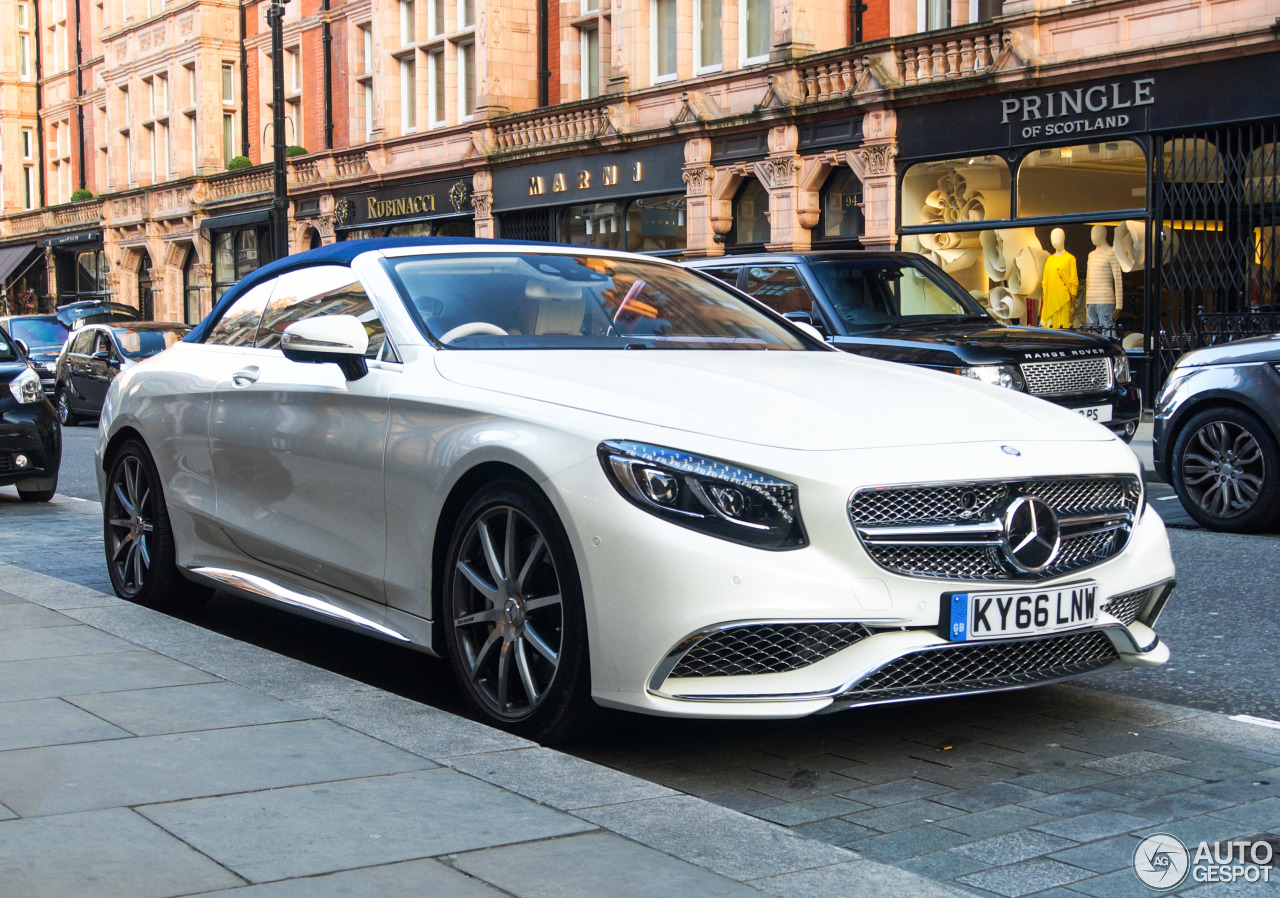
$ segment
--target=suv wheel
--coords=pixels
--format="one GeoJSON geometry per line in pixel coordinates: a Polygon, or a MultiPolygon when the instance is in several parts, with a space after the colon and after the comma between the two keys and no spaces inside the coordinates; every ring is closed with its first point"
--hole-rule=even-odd
{"type": "Polygon", "coordinates": [[[60,424],[67,427],[74,426],[78,423],[78,417],[72,410],[70,404],[70,398],[66,386],[58,387],[56,399],[56,406],[57,416],[60,424]]]}
{"type": "Polygon", "coordinates": [[[1175,490],[1190,516],[1207,528],[1247,533],[1265,528],[1280,516],[1280,456],[1274,439],[1262,422],[1251,414],[1238,408],[1229,407],[1204,410],[1192,417],[1181,431],[1174,445],[1172,472],[1175,490]]]}

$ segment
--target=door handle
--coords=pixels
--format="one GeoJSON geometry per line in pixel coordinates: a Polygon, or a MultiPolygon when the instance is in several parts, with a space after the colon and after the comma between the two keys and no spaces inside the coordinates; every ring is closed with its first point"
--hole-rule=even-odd
{"type": "Polygon", "coordinates": [[[245,387],[254,383],[258,380],[260,373],[258,367],[251,366],[236,372],[232,376],[232,382],[235,387],[245,387]]]}

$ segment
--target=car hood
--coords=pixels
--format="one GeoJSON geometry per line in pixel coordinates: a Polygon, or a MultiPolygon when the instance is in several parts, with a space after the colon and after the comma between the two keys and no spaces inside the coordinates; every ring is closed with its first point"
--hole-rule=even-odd
{"type": "Polygon", "coordinates": [[[444,351],[434,354],[441,376],[455,383],[625,419],[754,444],[791,449],[830,450],[989,441],[1112,440],[1106,429],[1042,400],[954,376],[837,353],[661,350],[619,351],[444,351]]]}
{"type": "Polygon", "coordinates": [[[897,325],[881,330],[854,331],[849,334],[865,346],[884,345],[902,347],[921,344],[956,347],[961,358],[976,361],[982,356],[990,357],[984,360],[1015,363],[1085,358],[1119,354],[1119,348],[1097,335],[1033,327],[1011,327],[988,323],[970,321],[953,323],[939,322],[921,323],[913,326],[897,325]]]}
{"type": "Polygon", "coordinates": [[[1280,334],[1266,336],[1236,341],[1216,346],[1195,350],[1184,355],[1177,363],[1179,368],[1219,365],[1244,364],[1262,362],[1280,362],[1280,334]]]}

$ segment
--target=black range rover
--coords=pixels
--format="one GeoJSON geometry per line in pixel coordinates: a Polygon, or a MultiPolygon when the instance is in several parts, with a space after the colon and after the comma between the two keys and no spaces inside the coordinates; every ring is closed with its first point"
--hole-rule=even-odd
{"type": "Polygon", "coordinates": [[[30,502],[46,502],[53,497],[57,483],[61,457],[61,431],[52,405],[44,394],[39,376],[31,366],[23,348],[0,327],[0,486],[15,485],[21,499],[30,502]]]}
{"type": "Polygon", "coordinates": [[[1127,357],[1119,344],[1096,335],[1041,328],[1002,326],[950,276],[918,254],[853,250],[729,256],[683,263],[733,285],[790,318],[812,324],[834,346],[853,353],[955,373],[1035,395],[1071,409],[1105,425],[1128,442],[1133,437],[1141,415],[1141,392],[1131,378],[1127,357]]]}

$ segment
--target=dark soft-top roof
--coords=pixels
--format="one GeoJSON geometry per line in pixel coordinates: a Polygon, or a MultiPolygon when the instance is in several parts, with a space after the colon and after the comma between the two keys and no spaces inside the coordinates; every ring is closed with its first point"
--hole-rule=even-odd
{"type": "Polygon", "coordinates": [[[420,237],[408,237],[364,239],[341,241],[315,249],[290,255],[270,263],[248,274],[225,292],[208,315],[185,336],[185,342],[202,342],[214,321],[245,292],[257,284],[286,271],[318,263],[349,265],[358,256],[366,252],[399,248],[456,246],[511,245],[534,247],[564,247],[558,244],[513,240],[493,240],[485,238],[447,237],[420,237]]]}

